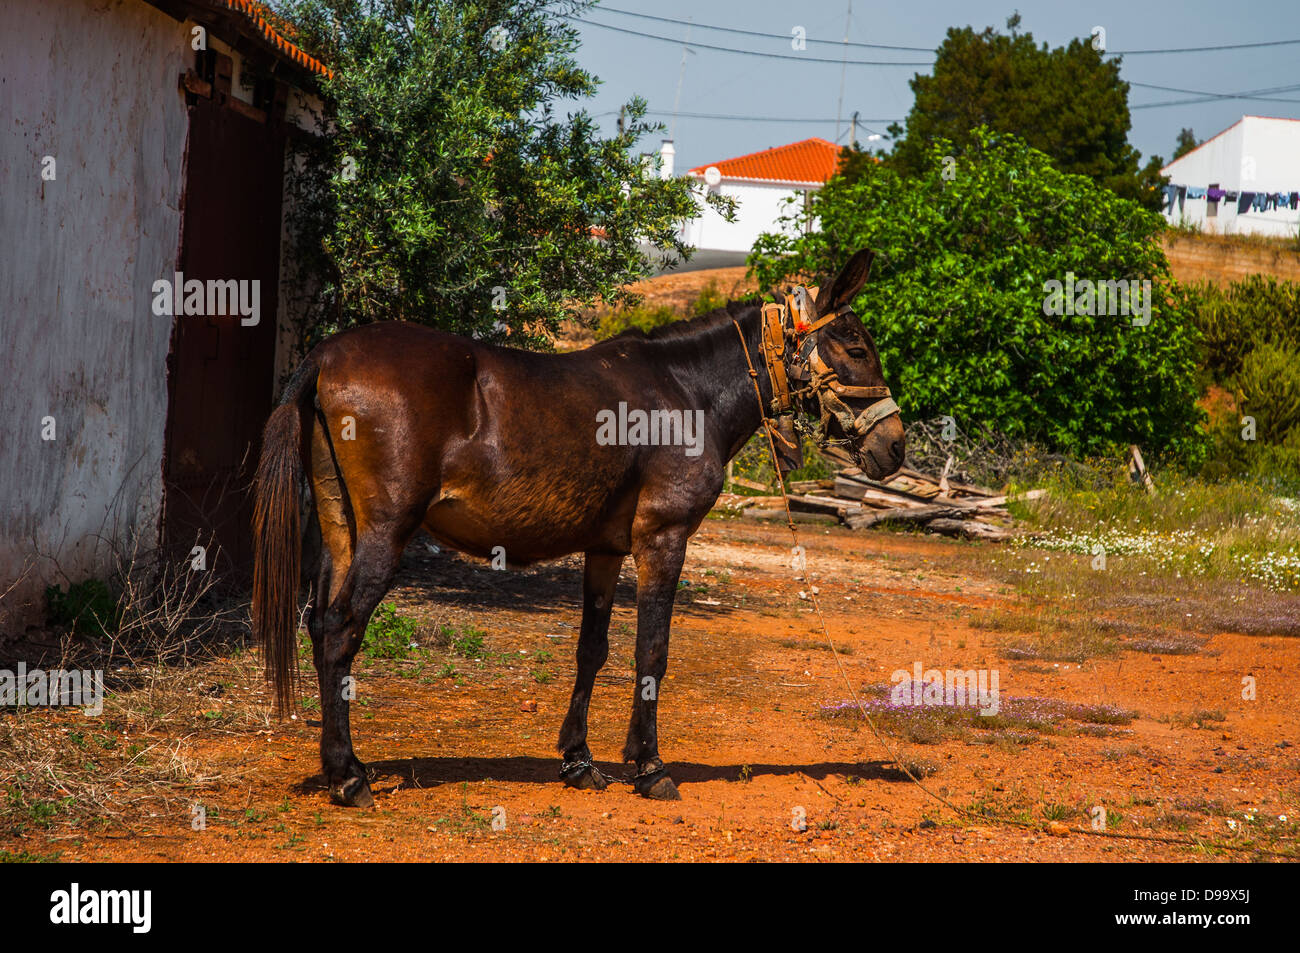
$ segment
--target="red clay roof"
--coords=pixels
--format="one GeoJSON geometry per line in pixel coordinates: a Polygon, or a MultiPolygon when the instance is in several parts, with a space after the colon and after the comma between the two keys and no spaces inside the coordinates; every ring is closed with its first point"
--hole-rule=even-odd
{"type": "Polygon", "coordinates": [[[701,176],[709,166],[716,166],[724,178],[822,184],[834,175],[838,166],[840,148],[831,142],[815,137],[793,143],[696,167],[688,171],[690,175],[701,176]]]}
{"type": "Polygon", "coordinates": [[[308,55],[287,39],[283,34],[292,32],[291,26],[284,20],[276,15],[262,3],[251,0],[217,0],[217,3],[242,14],[255,26],[265,40],[269,42],[286,58],[315,73],[328,77],[333,75],[330,69],[318,60],[308,55]]]}

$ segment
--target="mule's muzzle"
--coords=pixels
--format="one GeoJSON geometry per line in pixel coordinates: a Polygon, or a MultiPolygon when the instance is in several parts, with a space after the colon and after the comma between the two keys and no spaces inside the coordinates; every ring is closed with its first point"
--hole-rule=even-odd
{"type": "Polygon", "coordinates": [[[893,405],[893,401],[886,398],[859,414],[855,421],[854,432],[848,439],[851,456],[869,479],[882,480],[897,472],[903,464],[906,456],[906,443],[904,430],[896,405],[891,408],[887,406],[865,421],[868,413],[881,405],[893,405]],[[868,426],[863,427],[861,420],[868,426]]]}

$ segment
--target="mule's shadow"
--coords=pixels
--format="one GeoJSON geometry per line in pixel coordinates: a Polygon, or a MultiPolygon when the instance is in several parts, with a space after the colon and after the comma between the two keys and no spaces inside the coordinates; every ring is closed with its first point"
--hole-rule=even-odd
{"type": "MultiPolygon", "coordinates": [[[[488,562],[435,546],[431,538],[420,531],[407,547],[393,585],[412,591],[428,602],[448,604],[478,610],[504,609],[535,613],[559,613],[574,625],[582,614],[583,560],[581,555],[529,566],[494,570],[488,562]]],[[[636,607],[636,585],[626,575],[633,562],[629,556],[615,591],[615,606],[636,607]]],[[[726,613],[732,609],[725,600],[719,606],[695,607],[692,594],[680,592],[674,613],[697,615],[705,607],[708,614],[726,613]]]]}
{"type": "MultiPolygon", "coordinates": [[[[367,765],[371,783],[377,787],[433,787],[450,783],[492,781],[559,785],[558,770],[561,759],[520,756],[499,758],[417,758],[376,761],[367,765]]],[[[906,782],[908,778],[893,762],[881,761],[853,762],[820,762],[805,764],[777,764],[720,765],[671,760],[667,767],[678,785],[720,780],[740,782],[744,771],[750,777],[804,775],[817,781],[834,775],[858,777],[867,780],[906,782]]],[[[597,767],[609,778],[626,778],[635,772],[632,765],[596,761],[597,767]]],[[[324,789],[323,778],[316,776],[299,786],[306,791],[324,789]]]]}

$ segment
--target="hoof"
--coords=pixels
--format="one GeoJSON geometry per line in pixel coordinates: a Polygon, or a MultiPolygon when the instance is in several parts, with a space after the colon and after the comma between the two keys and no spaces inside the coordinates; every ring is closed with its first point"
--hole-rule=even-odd
{"type": "Polygon", "coordinates": [[[562,768],[560,776],[566,786],[581,790],[604,790],[608,785],[608,781],[594,765],[588,763],[572,767],[567,772],[562,768]]]}
{"type": "Polygon", "coordinates": [[[331,800],[334,804],[347,807],[369,808],[374,805],[373,797],[368,782],[365,777],[357,777],[353,776],[337,784],[331,784],[329,791],[331,800]]]}
{"type": "Polygon", "coordinates": [[[669,801],[682,799],[674,783],[666,770],[662,769],[643,778],[637,778],[634,782],[635,789],[641,796],[651,799],[669,801]]]}

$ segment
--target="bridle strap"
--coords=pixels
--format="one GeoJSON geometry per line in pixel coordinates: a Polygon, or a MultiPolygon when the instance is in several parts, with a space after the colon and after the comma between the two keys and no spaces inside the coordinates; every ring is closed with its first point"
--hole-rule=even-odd
{"type": "Polygon", "coordinates": [[[773,416],[779,416],[793,410],[793,403],[786,371],[784,358],[785,352],[784,309],[781,305],[766,302],[763,306],[762,351],[772,388],[772,400],[773,416]]]}

